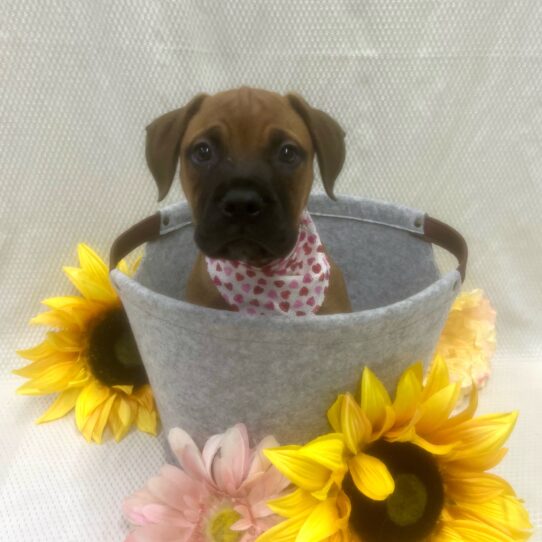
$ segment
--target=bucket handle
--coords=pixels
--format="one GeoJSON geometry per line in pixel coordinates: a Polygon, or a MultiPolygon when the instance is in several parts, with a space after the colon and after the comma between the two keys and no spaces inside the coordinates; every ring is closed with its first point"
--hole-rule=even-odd
{"type": "MultiPolygon", "coordinates": [[[[162,226],[163,220],[166,227],[166,215],[157,212],[136,224],[117,237],[110,250],[110,270],[114,269],[122,259],[139,246],[147,242],[153,241],[172,230],[162,226]]],[[[423,240],[437,245],[453,254],[458,260],[457,270],[461,277],[461,281],[464,282],[468,257],[468,248],[464,237],[456,230],[450,226],[428,215],[424,216],[423,233],[418,234],[413,232],[409,232],[423,240]]]]}

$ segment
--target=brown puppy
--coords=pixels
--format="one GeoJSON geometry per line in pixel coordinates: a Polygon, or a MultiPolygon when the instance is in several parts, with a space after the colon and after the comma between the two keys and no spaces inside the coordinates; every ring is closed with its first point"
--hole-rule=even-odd
{"type": "MultiPolygon", "coordinates": [[[[147,127],[146,159],[158,186],[160,200],[166,196],[171,186],[179,159],[181,163],[181,184],[192,211],[195,228],[195,241],[200,250],[187,284],[186,300],[197,305],[219,309],[232,310],[211,279],[205,261],[205,257],[247,262],[253,266],[261,267],[288,255],[296,245],[302,213],[306,206],[313,182],[313,159],[316,154],[325,189],[328,195],[333,198],[333,187],[344,161],[344,133],[336,121],[325,113],[309,106],[301,96],[290,94],[285,96],[262,90],[243,87],[213,95],[198,95],[183,107],[159,117],[147,127]]],[[[349,312],[351,308],[341,271],[328,256],[331,265],[328,289],[318,314],[349,312]]]]}

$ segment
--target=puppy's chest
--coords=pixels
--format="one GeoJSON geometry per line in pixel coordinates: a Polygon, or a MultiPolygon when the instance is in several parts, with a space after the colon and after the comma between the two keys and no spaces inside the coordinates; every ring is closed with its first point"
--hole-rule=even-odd
{"type": "Polygon", "coordinates": [[[330,273],[330,264],[314,224],[309,214],[305,213],[302,218],[297,242],[294,248],[288,256],[262,267],[256,267],[241,261],[205,258],[206,267],[213,284],[226,302],[233,310],[249,315],[268,315],[308,316],[317,313],[323,303],[329,287],[330,273]]]}

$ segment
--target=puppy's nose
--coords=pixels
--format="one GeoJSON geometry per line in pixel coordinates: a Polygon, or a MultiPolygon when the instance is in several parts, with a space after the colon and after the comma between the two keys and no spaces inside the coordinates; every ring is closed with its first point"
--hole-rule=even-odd
{"type": "Polygon", "coordinates": [[[259,193],[252,189],[234,188],[228,191],[223,197],[219,205],[222,213],[226,218],[241,220],[247,220],[257,218],[263,211],[265,203],[259,193]]]}

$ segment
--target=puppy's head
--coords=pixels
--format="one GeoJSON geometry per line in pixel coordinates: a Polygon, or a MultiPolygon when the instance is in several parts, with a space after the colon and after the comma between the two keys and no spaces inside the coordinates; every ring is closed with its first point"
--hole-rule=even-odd
{"type": "Polygon", "coordinates": [[[313,159],[316,154],[326,193],[333,198],[333,186],[345,160],[344,132],[335,120],[325,113],[311,107],[298,95],[281,96],[272,92],[244,87],[210,96],[198,95],[182,108],[158,118],[147,127],[146,159],[158,186],[160,200],[166,196],[171,186],[179,160],[181,164],[181,184],[192,210],[195,226],[195,241],[202,252],[210,257],[242,260],[258,265],[289,254],[297,239],[300,216],[307,203],[313,180],[313,159]]]}

